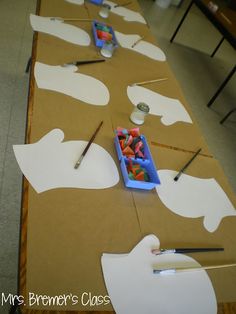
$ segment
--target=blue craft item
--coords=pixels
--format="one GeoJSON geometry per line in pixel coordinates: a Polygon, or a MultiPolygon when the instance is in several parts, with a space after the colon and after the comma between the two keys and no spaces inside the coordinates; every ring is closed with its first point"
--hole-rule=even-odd
{"type": "Polygon", "coordinates": [[[90,0],[90,2],[95,4],[100,5],[103,3],[103,0],[90,0]]]}
{"type": "Polygon", "coordinates": [[[126,187],[133,188],[148,190],[149,190],[153,189],[156,185],[161,184],[158,174],[147,143],[146,138],[142,135],[141,134],[140,138],[144,145],[144,153],[145,159],[141,158],[128,158],[122,154],[122,150],[121,149],[119,139],[117,134],[115,137],[115,145],[119,161],[120,161],[120,166],[124,181],[126,187]],[[129,164],[129,159],[130,159],[134,162],[139,164],[143,169],[144,167],[148,175],[149,180],[148,182],[144,181],[141,181],[133,180],[130,174],[130,178],[127,170],[128,162],[129,164]]]}
{"type": "Polygon", "coordinates": [[[96,21],[93,21],[92,23],[92,27],[95,43],[96,46],[99,47],[103,47],[104,42],[108,40],[106,39],[100,39],[98,36],[97,31],[107,32],[105,33],[110,34],[107,36],[111,37],[112,36],[111,40],[114,45],[115,49],[116,48],[118,47],[118,43],[116,39],[115,34],[112,27],[107,25],[104,23],[96,21]]]}
{"type": "Polygon", "coordinates": [[[106,32],[110,32],[110,28],[108,26],[97,23],[95,23],[95,26],[97,30],[100,30],[106,32]]]}

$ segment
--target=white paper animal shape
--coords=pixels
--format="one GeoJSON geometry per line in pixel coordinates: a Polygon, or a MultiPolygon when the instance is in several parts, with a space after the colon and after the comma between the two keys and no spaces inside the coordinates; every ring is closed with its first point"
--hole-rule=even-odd
{"type": "Polygon", "coordinates": [[[214,232],[218,227],[222,219],[227,216],[236,216],[236,210],[224,191],[214,178],[207,179],[203,179],[183,174],[181,176],[177,182],[173,180],[177,173],[176,171],[168,170],[159,170],[158,173],[161,183],[156,189],[159,197],[163,204],[173,212],[181,216],[191,218],[204,217],[203,225],[210,232],[214,232]]]}
{"type": "Polygon", "coordinates": [[[64,23],[63,20],[55,19],[53,19],[49,17],[43,17],[31,14],[30,15],[30,22],[32,27],[34,31],[37,31],[49,34],[57,37],[73,44],[84,46],[89,46],[90,44],[90,37],[88,33],[82,29],[78,27],[68,24],[64,23]]]}
{"type": "Polygon", "coordinates": [[[53,129],[36,143],[24,145],[14,145],[13,148],[17,161],[23,174],[38,193],[48,190],[58,188],[69,188],[96,189],[102,189],[111,187],[117,184],[119,180],[119,174],[115,162],[107,151],[99,145],[92,143],[81,164],[78,169],[74,169],[75,164],[81,155],[88,142],[84,141],[74,141],[62,142],[64,138],[64,134],[62,130],[58,129],[53,129]]]}
{"type": "Polygon", "coordinates": [[[117,314],[125,314],[129,313],[142,314],[146,313],[151,314],[201,314],[217,314],[217,304],[213,288],[210,280],[205,270],[178,273],[169,275],[152,274],[154,268],[198,267],[201,265],[192,258],[182,254],[164,254],[156,256],[150,251],[154,248],[159,248],[159,239],[154,235],[148,235],[139,242],[129,254],[103,254],[101,260],[104,278],[108,293],[111,299],[112,304],[117,314]]]}
{"type": "Polygon", "coordinates": [[[138,35],[134,34],[124,34],[120,32],[116,31],[115,30],[115,35],[120,45],[124,48],[126,48],[134,51],[144,55],[154,60],[161,61],[166,61],[166,57],[164,53],[161,49],[154,45],[146,41],[142,40],[138,42],[137,42],[137,41],[142,38],[138,35]],[[134,47],[131,46],[135,45],[134,46],[134,47]]]}
{"type": "Polygon", "coordinates": [[[180,101],[177,99],[170,98],[140,86],[128,86],[127,91],[128,97],[135,107],[139,102],[143,102],[149,105],[150,110],[150,114],[161,116],[161,121],[164,125],[168,126],[175,123],[179,121],[189,123],[193,123],[188,113],[180,101]]]}
{"type": "Polygon", "coordinates": [[[64,0],[70,3],[75,4],[81,5],[84,4],[84,0],[64,0]]]}
{"type": "Polygon", "coordinates": [[[79,73],[76,73],[78,67],[74,65],[66,66],[55,66],[47,65],[36,61],[34,70],[34,74],[36,81],[38,87],[44,89],[56,91],[65,94],[89,104],[94,105],[103,106],[108,104],[110,96],[109,91],[105,84],[94,77],[79,73]]]}
{"type": "Polygon", "coordinates": [[[109,4],[111,8],[111,12],[118,15],[123,16],[124,20],[128,22],[138,22],[144,24],[146,24],[146,22],[142,15],[139,13],[127,8],[128,7],[123,7],[121,6],[115,7],[117,4],[111,1],[105,0],[103,3],[109,4]]]}
{"type": "MultiPolygon", "coordinates": [[[[117,4],[111,1],[105,0],[103,3],[109,4],[111,8],[111,12],[120,16],[124,17],[124,20],[130,22],[139,22],[145,24],[146,24],[146,22],[142,15],[139,13],[122,6],[115,7],[117,4]]],[[[84,4],[84,0],[64,0],[71,3],[80,5],[84,4]]]]}

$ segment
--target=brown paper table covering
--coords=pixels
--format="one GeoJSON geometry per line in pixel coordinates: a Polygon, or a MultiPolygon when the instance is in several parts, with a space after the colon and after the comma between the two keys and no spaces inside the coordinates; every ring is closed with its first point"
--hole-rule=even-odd
{"type": "MultiPolygon", "coordinates": [[[[133,191],[124,187],[120,171],[120,182],[112,188],[101,190],[67,189],[57,189],[38,194],[30,187],[28,195],[27,260],[26,293],[31,292],[53,296],[72,293],[79,296],[84,292],[90,292],[94,295],[106,295],[100,262],[102,252],[115,253],[127,253],[147,234],[153,233],[160,237],[162,245],[199,245],[222,245],[227,249],[223,256],[215,253],[194,256],[201,262],[232,262],[236,260],[235,240],[233,235],[236,224],[236,217],[225,218],[215,233],[208,233],[202,225],[202,218],[194,219],[183,218],[174,214],[161,203],[155,191],[133,191]]],[[[158,168],[166,168],[178,170],[189,155],[188,151],[194,151],[200,147],[205,155],[211,155],[179,86],[166,62],[158,62],[136,53],[120,47],[115,52],[114,57],[104,63],[80,66],[79,72],[93,76],[106,84],[110,92],[110,101],[108,105],[100,107],[87,104],[60,93],[39,89],[34,81],[31,103],[33,111],[30,126],[30,143],[36,142],[53,128],[61,128],[65,134],[65,140],[88,140],[98,123],[103,120],[104,124],[95,141],[109,152],[120,169],[113,142],[115,129],[118,125],[128,128],[135,126],[128,120],[133,107],[127,96],[126,89],[130,83],[161,77],[168,77],[168,81],[146,86],[166,96],[180,99],[195,123],[191,124],[179,122],[171,126],[163,126],[158,116],[149,116],[140,131],[146,136],[149,142],[161,143],[171,147],[177,147],[186,151],[175,151],[169,148],[163,148],[149,144],[158,168]]],[[[74,22],[90,34],[92,41],[89,47],[76,46],[49,35],[39,33],[37,41],[36,60],[47,64],[56,65],[79,59],[84,59],[99,56],[99,49],[94,46],[90,23],[86,22],[74,22]]],[[[97,6],[87,3],[87,7],[74,5],[62,0],[41,0],[40,16],[51,16],[92,18],[100,20],[97,6]]],[[[189,174],[201,177],[213,177],[218,180],[232,202],[236,205],[235,198],[217,161],[209,157],[199,157],[198,162],[194,162],[189,169],[189,174]]],[[[210,275],[219,301],[236,301],[235,286],[236,273],[234,268],[221,271],[212,271],[210,275]]],[[[118,31],[125,33],[144,35],[147,41],[155,43],[148,26],[134,22],[125,22],[122,17],[112,14],[107,21],[118,31]]],[[[112,306],[84,307],[80,303],[76,306],[57,307],[58,310],[111,310],[112,306]]],[[[130,8],[139,11],[138,4],[134,0],[130,8]]],[[[35,306],[31,308],[47,309],[47,307],[35,306]]]]}
{"type": "MultiPolygon", "coordinates": [[[[206,254],[197,254],[191,255],[195,258],[203,265],[214,265],[229,263],[234,263],[236,256],[236,242],[234,229],[236,222],[236,216],[224,217],[215,232],[211,233],[206,230],[203,225],[203,217],[195,218],[186,218],[178,215],[171,211],[162,203],[155,190],[150,193],[134,191],[133,193],[141,228],[142,234],[148,234],[153,233],[158,236],[162,247],[195,247],[199,246],[212,247],[224,247],[226,251],[222,254],[218,252],[206,254]]],[[[214,178],[221,186],[234,205],[236,201],[235,195],[231,189],[217,160],[208,157],[198,156],[185,173],[192,176],[202,178],[214,178]]],[[[208,272],[213,284],[216,294],[218,302],[229,302],[235,300],[236,282],[236,269],[232,268],[224,271],[214,270],[208,272]]],[[[177,170],[188,160],[191,155],[185,152],[177,151],[172,151],[170,155],[169,149],[151,146],[152,154],[158,169],[166,169],[177,170]]]]}

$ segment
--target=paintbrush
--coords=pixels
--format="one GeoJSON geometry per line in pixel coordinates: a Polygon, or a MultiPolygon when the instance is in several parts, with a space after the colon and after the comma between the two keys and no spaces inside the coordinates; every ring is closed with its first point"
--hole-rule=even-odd
{"type": "Polygon", "coordinates": [[[228,23],[232,25],[231,19],[230,21],[227,17],[226,17],[224,13],[220,12],[220,14],[227,22],[228,23]]]}
{"type": "Polygon", "coordinates": [[[200,152],[201,151],[201,147],[194,155],[184,166],[175,177],[174,180],[174,181],[178,181],[178,180],[181,175],[187,168],[197,156],[200,152]]]}
{"type": "Polygon", "coordinates": [[[76,163],[74,167],[76,170],[79,167],[82,161],[88,150],[95,138],[103,123],[103,121],[101,121],[99,125],[90,139],[88,143],[85,148],[80,157],[76,163]]]}
{"type": "Polygon", "coordinates": [[[154,269],[153,272],[155,274],[165,275],[166,274],[173,274],[183,272],[189,272],[203,270],[207,270],[223,268],[234,267],[236,266],[236,263],[233,263],[231,264],[214,265],[208,266],[204,266],[184,268],[176,268],[158,269],[154,269]]]}
{"type": "Polygon", "coordinates": [[[122,4],[118,4],[114,5],[114,8],[127,6],[128,5],[132,3],[132,1],[127,2],[122,4]]]}
{"type": "Polygon", "coordinates": [[[76,18],[67,18],[55,17],[51,17],[50,20],[55,21],[62,21],[60,22],[69,21],[93,21],[92,19],[76,18]]]}
{"type": "Polygon", "coordinates": [[[153,254],[158,255],[164,254],[177,253],[187,253],[204,252],[222,251],[225,249],[223,248],[177,248],[173,249],[153,249],[152,252],[153,254]]]}
{"type": "Polygon", "coordinates": [[[134,48],[140,41],[144,39],[144,36],[142,37],[135,42],[133,43],[131,47],[134,48]]]}
{"type": "Polygon", "coordinates": [[[135,83],[134,83],[130,86],[136,86],[145,85],[151,83],[163,81],[165,81],[169,78],[160,78],[158,79],[146,81],[135,83]]]}
{"type": "Polygon", "coordinates": [[[87,60],[75,61],[63,64],[64,67],[71,66],[69,65],[73,65],[77,66],[86,64],[97,63],[107,61],[104,59],[93,59],[91,60],[87,60]]]}

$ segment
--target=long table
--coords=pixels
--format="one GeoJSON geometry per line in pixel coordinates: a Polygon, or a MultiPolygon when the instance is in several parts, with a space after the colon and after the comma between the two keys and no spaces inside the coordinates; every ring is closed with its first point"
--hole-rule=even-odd
{"type": "MultiPolygon", "coordinates": [[[[20,286],[19,293],[27,299],[30,291],[40,295],[55,295],[69,293],[80,295],[85,291],[95,295],[107,295],[101,269],[100,260],[102,252],[117,253],[128,253],[146,234],[156,234],[164,247],[173,247],[177,244],[188,246],[196,246],[201,243],[207,246],[225,246],[224,256],[214,253],[203,255],[198,254],[194,256],[200,264],[223,263],[236,261],[236,241],[234,235],[236,221],[235,217],[226,217],[214,233],[207,232],[203,227],[202,218],[194,219],[183,218],[172,213],[162,204],[155,191],[139,191],[125,188],[120,174],[120,182],[112,188],[101,190],[71,189],[55,189],[37,194],[25,178],[23,184],[22,217],[20,251],[20,286]]],[[[26,143],[34,143],[55,127],[62,129],[65,135],[64,141],[82,139],[87,140],[102,119],[105,124],[94,141],[109,151],[119,170],[119,165],[114,146],[114,129],[118,126],[129,128],[135,127],[128,119],[133,107],[126,96],[126,88],[131,82],[143,81],[158,77],[168,77],[167,83],[149,85],[149,89],[181,101],[193,120],[193,124],[177,123],[167,127],[162,124],[159,116],[149,115],[140,132],[145,135],[148,140],[152,154],[158,169],[179,169],[198,147],[203,149],[198,162],[194,162],[187,174],[203,178],[214,177],[221,185],[233,204],[236,204],[235,196],[231,189],[217,160],[212,156],[177,82],[169,67],[167,62],[158,62],[120,47],[116,51],[114,56],[103,64],[81,67],[80,72],[97,77],[109,87],[111,98],[109,104],[100,108],[95,108],[68,96],[38,88],[34,78],[34,67],[35,61],[53,65],[63,64],[71,60],[99,57],[99,51],[92,42],[89,47],[75,46],[47,34],[37,33],[34,37],[30,86],[26,143]]],[[[232,302],[236,302],[235,287],[236,272],[234,268],[220,271],[212,270],[209,275],[214,287],[219,305],[219,313],[233,313],[236,307],[232,302]]],[[[43,16],[55,16],[100,19],[98,15],[98,7],[89,3],[84,6],[78,6],[62,0],[38,0],[37,14],[43,16]]],[[[62,312],[75,311],[82,313],[114,313],[111,305],[93,307],[80,305],[76,307],[38,306],[21,306],[23,313],[40,313],[58,311],[62,312]]],[[[145,36],[145,40],[156,43],[147,25],[133,22],[126,22],[119,16],[111,14],[106,22],[121,32],[145,36]]],[[[92,36],[90,22],[78,25],[92,36]]],[[[135,11],[140,11],[138,4],[133,1],[129,8],[135,11]]]]}

